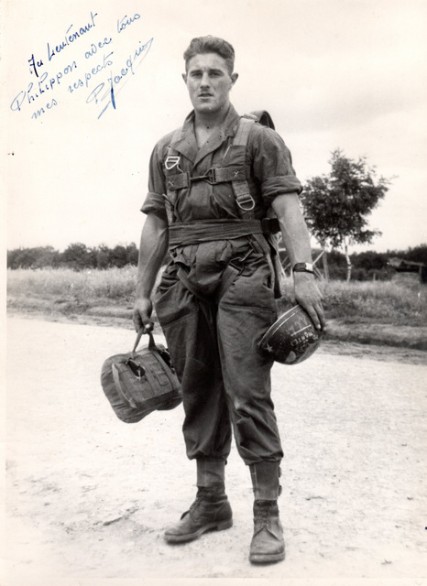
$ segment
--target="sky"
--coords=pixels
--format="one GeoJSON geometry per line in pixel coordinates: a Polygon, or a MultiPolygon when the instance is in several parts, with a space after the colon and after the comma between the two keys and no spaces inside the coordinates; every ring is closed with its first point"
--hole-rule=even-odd
{"type": "Polygon", "coordinates": [[[71,243],[80,242],[90,246],[138,243],[144,218],[139,209],[146,195],[149,156],[157,140],[181,124],[191,107],[181,75],[184,69],[183,53],[192,37],[211,34],[228,39],[235,47],[238,78],[230,99],[240,113],[266,108],[291,151],[297,175],[303,181],[328,171],[331,152],[339,147],[350,158],[366,157],[379,175],[392,179],[391,187],[379,207],[370,216],[369,227],[383,232],[371,245],[352,247],[355,252],[369,248],[381,251],[411,247],[427,242],[426,231],[427,79],[425,72],[427,45],[425,30],[427,3],[410,0],[188,0],[65,1],[55,10],[51,1],[2,0],[2,104],[2,204],[5,246],[10,248],[52,245],[61,251],[71,243]]]}

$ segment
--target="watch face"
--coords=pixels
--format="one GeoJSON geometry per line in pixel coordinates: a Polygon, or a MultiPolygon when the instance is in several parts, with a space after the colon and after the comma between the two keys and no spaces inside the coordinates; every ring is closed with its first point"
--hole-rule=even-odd
{"type": "Polygon", "coordinates": [[[305,272],[314,272],[313,264],[311,263],[296,263],[293,269],[296,272],[300,272],[298,271],[305,272]]]}

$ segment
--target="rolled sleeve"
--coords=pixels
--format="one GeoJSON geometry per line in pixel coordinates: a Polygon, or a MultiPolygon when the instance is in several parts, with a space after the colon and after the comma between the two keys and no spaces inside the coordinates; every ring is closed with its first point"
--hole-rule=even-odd
{"type": "Polygon", "coordinates": [[[166,192],[164,176],[162,166],[162,147],[158,144],[154,149],[150,158],[149,167],[149,173],[148,192],[145,200],[140,210],[145,214],[154,214],[161,218],[166,220],[165,200],[164,195],[166,192]]]}
{"type": "Polygon", "coordinates": [[[269,206],[276,197],[288,193],[301,193],[302,187],[300,182],[296,175],[293,167],[291,154],[288,148],[278,133],[271,129],[258,125],[254,125],[254,139],[252,143],[253,170],[255,178],[261,187],[262,196],[266,205],[269,206]]]}

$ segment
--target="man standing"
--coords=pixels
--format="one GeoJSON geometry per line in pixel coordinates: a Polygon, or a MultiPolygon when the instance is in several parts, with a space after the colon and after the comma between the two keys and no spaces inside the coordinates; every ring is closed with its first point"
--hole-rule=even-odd
{"type": "Polygon", "coordinates": [[[254,563],[276,562],[285,558],[283,534],[278,509],[280,462],[283,455],[270,389],[271,359],[258,351],[257,343],[276,318],[275,291],[277,287],[267,235],[267,212],[272,209],[279,221],[283,239],[293,266],[296,299],[308,312],[317,328],[325,326],[320,294],[311,271],[311,252],[308,232],[299,207],[298,194],[302,188],[293,170],[289,151],[278,134],[271,129],[239,116],[229,101],[229,94],[238,77],[234,70],[234,50],[227,41],[210,36],[193,39],[184,55],[186,70],[183,76],[194,109],[181,127],[157,142],[150,161],[149,193],[141,210],[147,214],[141,237],[134,318],[135,329],[152,330],[152,291],[167,250],[171,258],[164,272],[155,297],[155,307],[182,387],[185,416],[183,427],[187,456],[197,463],[197,497],[178,523],[166,531],[165,538],[170,544],[194,540],[206,531],[225,529],[232,526],[232,511],[225,492],[225,466],[230,449],[233,429],[238,451],[250,470],[254,494],[254,533],[250,548],[250,560],[254,563]]]}

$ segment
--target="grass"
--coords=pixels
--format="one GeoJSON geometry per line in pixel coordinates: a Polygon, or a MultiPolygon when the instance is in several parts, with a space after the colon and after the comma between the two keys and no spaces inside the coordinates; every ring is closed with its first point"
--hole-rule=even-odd
{"type": "MultiPolygon", "coordinates": [[[[356,338],[360,342],[390,343],[423,349],[427,349],[427,286],[419,283],[415,278],[400,282],[390,281],[361,282],[321,281],[319,285],[324,295],[324,305],[330,325],[330,336],[347,340],[356,338]]],[[[75,315],[96,315],[108,318],[129,320],[132,312],[137,268],[129,266],[121,269],[95,270],[78,272],[68,269],[8,270],[8,308],[15,311],[36,312],[46,315],[62,314],[71,317],[75,315]]],[[[286,285],[289,292],[292,288],[289,281],[286,285]]]]}
{"type": "Polygon", "coordinates": [[[136,274],[136,268],[131,266],[120,269],[114,268],[107,270],[90,270],[78,272],[68,269],[41,269],[31,270],[27,269],[9,270],[7,286],[9,295],[20,295],[25,292],[43,296],[73,297],[83,302],[89,300],[103,298],[121,300],[125,298],[131,298],[134,294],[136,274]]]}

